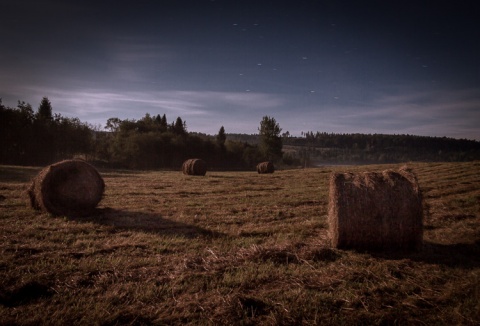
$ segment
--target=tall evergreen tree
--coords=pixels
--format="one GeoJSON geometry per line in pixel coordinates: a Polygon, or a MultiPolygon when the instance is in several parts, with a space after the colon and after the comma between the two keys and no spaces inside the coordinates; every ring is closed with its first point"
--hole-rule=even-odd
{"type": "Polygon", "coordinates": [[[167,131],[168,127],[167,119],[165,114],[163,114],[163,115],[160,119],[160,117],[158,114],[159,120],[160,131],[164,132],[167,131]]]}
{"type": "Polygon", "coordinates": [[[40,120],[44,120],[49,121],[53,120],[53,116],[51,103],[47,97],[43,97],[37,112],[37,116],[40,120]]]}
{"type": "Polygon", "coordinates": [[[225,130],[223,126],[222,125],[216,137],[216,139],[217,145],[219,145],[222,149],[225,145],[226,137],[225,130]]]}
{"type": "Polygon", "coordinates": [[[172,127],[174,133],[179,135],[183,135],[186,134],[186,122],[185,122],[179,117],[178,116],[175,122],[172,127]]]}

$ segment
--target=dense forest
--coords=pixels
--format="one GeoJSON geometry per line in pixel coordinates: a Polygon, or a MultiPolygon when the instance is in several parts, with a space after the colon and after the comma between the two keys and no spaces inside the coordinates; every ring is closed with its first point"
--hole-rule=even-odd
{"type": "Polygon", "coordinates": [[[411,161],[467,161],[480,159],[480,142],[472,140],[404,135],[362,134],[338,134],[315,132],[306,132],[300,137],[291,137],[288,131],[281,134],[282,130],[274,118],[266,116],[260,122],[257,135],[227,134],[224,127],[220,127],[217,135],[209,135],[188,131],[186,123],[180,116],[170,123],[166,116],[145,114],[140,120],[123,120],[114,117],[107,120],[105,128],[100,130],[75,118],[69,118],[53,113],[52,103],[45,96],[35,111],[30,104],[21,101],[13,108],[4,106],[0,100],[0,164],[25,165],[44,165],[68,158],[81,157],[99,166],[136,169],[179,169],[185,159],[197,157],[206,160],[210,170],[249,170],[254,168],[258,162],[269,160],[275,162],[277,166],[294,167],[309,167],[324,164],[389,163],[411,161]]]}
{"type": "Polygon", "coordinates": [[[79,153],[92,153],[94,146],[91,127],[76,118],[67,118],[57,114],[53,114],[51,105],[48,98],[43,98],[36,112],[35,112],[30,104],[19,100],[16,108],[5,107],[0,100],[0,164],[37,165],[42,165],[60,159],[70,157],[79,153]]]}
{"type": "MultiPolygon", "coordinates": [[[[408,135],[368,134],[346,134],[314,132],[303,132],[301,137],[291,137],[287,131],[281,135],[283,156],[282,163],[286,165],[301,167],[312,167],[320,165],[353,164],[398,163],[412,161],[430,162],[434,161],[451,162],[469,161],[480,160],[480,142],[474,140],[408,135]]],[[[227,139],[235,141],[248,143],[254,145],[260,143],[260,136],[256,134],[227,134],[227,139]]]]}
{"type": "Polygon", "coordinates": [[[432,137],[408,135],[362,134],[339,134],[314,132],[305,132],[301,138],[289,137],[283,137],[283,147],[286,154],[292,149],[298,156],[302,157],[304,165],[335,164],[358,164],[381,163],[395,163],[413,161],[471,161],[480,159],[480,142],[472,140],[441,137],[432,137]]]}
{"type": "Polygon", "coordinates": [[[75,118],[67,118],[53,112],[52,104],[45,96],[35,112],[29,103],[19,101],[16,108],[5,107],[0,100],[0,164],[25,165],[46,165],[66,158],[79,157],[92,162],[96,165],[120,168],[143,169],[179,169],[185,159],[197,157],[202,158],[208,162],[209,169],[253,169],[258,162],[266,160],[281,162],[281,140],[278,134],[280,129],[274,118],[266,117],[261,121],[259,129],[262,141],[258,144],[253,145],[247,142],[227,140],[225,129],[221,126],[217,135],[213,136],[187,131],[187,124],[179,117],[169,124],[165,115],[152,116],[147,113],[143,118],[136,120],[113,118],[108,119],[104,130],[100,130],[75,118]]]}

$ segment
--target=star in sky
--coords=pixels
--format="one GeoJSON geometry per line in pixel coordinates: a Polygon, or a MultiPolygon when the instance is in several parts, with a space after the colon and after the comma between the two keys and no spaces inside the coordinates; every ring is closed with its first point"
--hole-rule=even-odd
{"type": "Polygon", "coordinates": [[[113,7],[105,2],[48,0],[44,1],[20,0],[3,3],[0,24],[0,96],[5,105],[15,106],[18,100],[24,100],[36,107],[43,96],[49,97],[55,112],[97,125],[103,126],[108,118],[139,119],[147,113],[166,115],[171,121],[180,115],[188,124],[189,130],[213,134],[223,125],[228,133],[257,133],[259,122],[264,115],[274,116],[282,128],[295,136],[307,131],[350,133],[397,133],[479,139],[480,103],[480,42],[479,5],[474,1],[428,3],[415,1],[373,1],[368,4],[360,2],[310,1],[305,0],[280,2],[260,1],[229,2],[225,1],[188,0],[132,3],[118,0],[113,7]]]}

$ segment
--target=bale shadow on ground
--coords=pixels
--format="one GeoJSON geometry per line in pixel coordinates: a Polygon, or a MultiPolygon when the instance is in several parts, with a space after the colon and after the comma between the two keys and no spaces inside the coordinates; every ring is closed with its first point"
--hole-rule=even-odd
{"type": "Polygon", "coordinates": [[[371,253],[373,257],[393,260],[404,259],[410,259],[414,261],[437,265],[441,265],[454,268],[471,269],[480,268],[480,238],[473,243],[440,244],[428,241],[424,241],[422,250],[417,252],[405,253],[398,252],[394,253],[386,252],[381,252],[371,253]]]}
{"type": "Polygon", "coordinates": [[[90,222],[111,227],[117,230],[125,230],[138,231],[155,234],[164,235],[180,235],[188,238],[205,237],[223,237],[225,234],[197,226],[181,222],[169,220],[164,218],[160,214],[153,213],[113,209],[108,208],[98,208],[91,214],[87,216],[77,217],[69,217],[70,220],[81,222],[90,222]]]}
{"type": "Polygon", "coordinates": [[[0,166],[0,182],[6,182],[4,183],[14,182],[25,183],[30,182],[35,175],[37,175],[41,168],[26,167],[6,166],[0,166]]]}
{"type": "Polygon", "coordinates": [[[17,307],[22,305],[31,303],[39,300],[43,298],[48,298],[53,296],[52,286],[49,281],[45,280],[39,281],[31,281],[15,286],[8,290],[6,289],[1,289],[0,294],[0,305],[7,307],[17,307]]]}

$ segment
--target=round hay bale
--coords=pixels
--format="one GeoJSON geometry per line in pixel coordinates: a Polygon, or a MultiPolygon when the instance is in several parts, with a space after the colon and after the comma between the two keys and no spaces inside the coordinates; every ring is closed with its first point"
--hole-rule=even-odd
{"type": "Polygon", "coordinates": [[[96,169],[91,165],[81,160],[66,160],[51,165],[40,171],[38,175],[34,177],[28,191],[31,206],[36,209],[41,210],[56,215],[64,215],[68,216],[83,215],[87,214],[95,208],[102,198],[105,186],[102,178],[96,169]]]}
{"type": "Polygon", "coordinates": [[[257,171],[259,174],[274,173],[275,170],[274,167],[273,163],[266,161],[267,162],[262,162],[257,165],[257,171]]]}
{"type": "Polygon", "coordinates": [[[207,170],[207,165],[205,161],[201,159],[189,159],[184,162],[182,166],[182,170],[183,174],[188,175],[203,176],[206,174],[207,170]]]}
{"type": "Polygon", "coordinates": [[[416,177],[411,171],[402,167],[399,171],[386,170],[380,173],[375,172],[363,173],[332,173],[330,180],[329,209],[328,222],[332,244],[335,248],[380,251],[393,251],[397,250],[404,251],[416,250],[421,248],[423,239],[423,217],[422,198],[416,177]]]}

